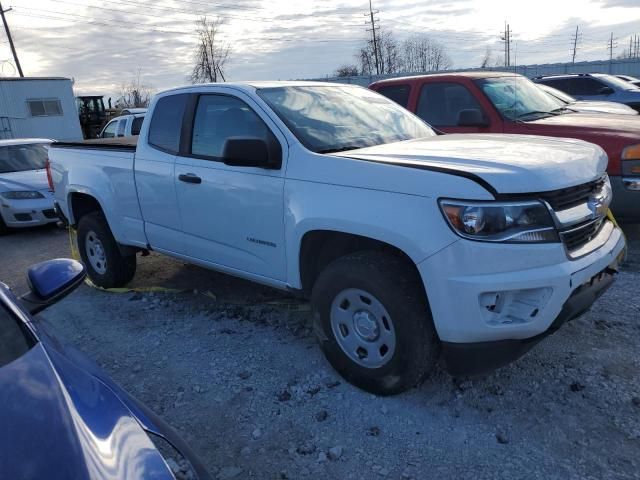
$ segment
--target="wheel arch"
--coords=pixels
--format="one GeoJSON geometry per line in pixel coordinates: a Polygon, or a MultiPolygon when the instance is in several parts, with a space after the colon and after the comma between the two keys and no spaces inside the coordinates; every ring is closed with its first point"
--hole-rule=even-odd
{"type": "Polygon", "coordinates": [[[324,268],[336,259],[356,252],[367,251],[381,251],[400,259],[414,272],[417,278],[421,279],[416,263],[405,250],[395,245],[373,237],[335,230],[323,229],[316,229],[305,232],[301,239],[298,254],[298,272],[301,291],[305,296],[309,296],[316,280],[324,268]]]}

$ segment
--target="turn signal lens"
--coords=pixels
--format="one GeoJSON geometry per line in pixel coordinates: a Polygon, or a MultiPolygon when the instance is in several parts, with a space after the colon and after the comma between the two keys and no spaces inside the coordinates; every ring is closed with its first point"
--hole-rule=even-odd
{"type": "Polygon", "coordinates": [[[640,144],[636,144],[627,147],[622,151],[622,155],[621,156],[622,160],[640,160],[640,144]]]}

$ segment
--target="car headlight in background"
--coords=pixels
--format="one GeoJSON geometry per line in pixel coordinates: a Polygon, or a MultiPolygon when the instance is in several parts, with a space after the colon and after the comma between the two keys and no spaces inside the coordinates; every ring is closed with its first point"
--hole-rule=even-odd
{"type": "Polygon", "coordinates": [[[18,200],[34,199],[45,198],[40,192],[34,191],[11,191],[5,192],[0,193],[1,196],[7,199],[18,200]]]}
{"type": "Polygon", "coordinates": [[[440,200],[440,207],[448,223],[457,234],[468,239],[491,242],[543,243],[547,242],[559,242],[560,240],[552,218],[546,206],[538,201],[503,203],[492,201],[485,202],[471,201],[440,200]]]}

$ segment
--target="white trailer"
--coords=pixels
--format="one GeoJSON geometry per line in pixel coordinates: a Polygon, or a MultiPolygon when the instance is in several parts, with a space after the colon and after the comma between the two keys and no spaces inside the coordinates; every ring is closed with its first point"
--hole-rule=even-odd
{"type": "Polygon", "coordinates": [[[0,139],[35,138],[49,138],[57,140],[79,140],[83,139],[73,92],[71,79],[59,77],[5,77],[0,79],[0,139]]]}

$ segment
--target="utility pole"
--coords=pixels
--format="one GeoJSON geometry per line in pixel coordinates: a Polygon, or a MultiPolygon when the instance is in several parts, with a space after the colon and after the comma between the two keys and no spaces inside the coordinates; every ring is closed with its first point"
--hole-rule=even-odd
{"type": "Polygon", "coordinates": [[[618,46],[616,45],[618,44],[614,45],[614,42],[613,31],[610,36],[609,45],[608,44],[609,54],[610,59],[609,57],[610,62],[612,61],[613,57],[613,52],[614,46],[618,46]]]}
{"type": "Polygon", "coordinates": [[[504,42],[504,61],[505,67],[510,66],[510,55],[511,37],[512,31],[511,33],[509,24],[505,22],[505,29],[500,39],[504,42]]]}
{"type": "Polygon", "coordinates": [[[5,17],[5,13],[12,10],[10,9],[4,10],[0,2],[0,15],[2,18],[6,34],[8,38],[9,43],[17,69],[19,73],[20,77],[24,77],[24,75],[18,58],[10,31],[8,24],[5,17]]]}
{"type": "Polygon", "coordinates": [[[371,29],[366,30],[372,32],[372,38],[376,70],[376,74],[380,75],[379,61],[378,48],[378,44],[376,36],[376,31],[380,27],[375,25],[376,20],[374,15],[380,12],[378,10],[374,11],[372,8],[372,0],[369,0],[369,13],[367,14],[370,18],[371,29]]]}
{"type": "Polygon", "coordinates": [[[574,36],[573,37],[573,47],[572,60],[572,64],[575,64],[575,61],[577,49],[577,45],[579,37],[579,26],[576,26],[576,31],[574,36]]]}

